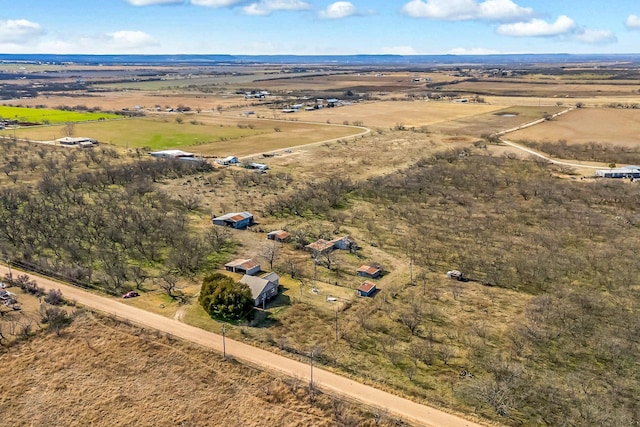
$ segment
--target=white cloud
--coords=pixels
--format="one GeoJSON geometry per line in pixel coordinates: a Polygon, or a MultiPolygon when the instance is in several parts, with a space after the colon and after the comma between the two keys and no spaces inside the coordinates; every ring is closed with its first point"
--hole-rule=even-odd
{"type": "Polygon", "coordinates": [[[15,20],[8,20],[0,21],[0,43],[12,43],[19,44],[31,42],[34,38],[43,34],[43,30],[39,24],[23,19],[19,19],[15,20]]]}
{"type": "Polygon", "coordinates": [[[627,29],[632,30],[640,30],[640,18],[636,15],[630,15],[627,19],[625,24],[626,24],[627,29]]]}
{"type": "Polygon", "coordinates": [[[576,32],[575,36],[575,40],[582,43],[589,44],[609,44],[617,42],[617,38],[613,32],[609,30],[597,30],[585,28],[576,32]]]}
{"type": "Polygon", "coordinates": [[[197,6],[202,6],[214,8],[218,8],[229,7],[237,5],[243,2],[243,0],[190,0],[190,3],[197,6]]]}
{"type": "Polygon", "coordinates": [[[395,55],[417,55],[416,51],[413,47],[409,46],[395,46],[391,47],[383,47],[382,49],[382,53],[384,54],[395,55]]]}
{"type": "Polygon", "coordinates": [[[339,19],[348,17],[353,16],[358,14],[357,8],[350,2],[346,1],[338,1],[331,4],[324,10],[319,13],[320,17],[327,19],[339,19]]]}
{"type": "Polygon", "coordinates": [[[573,32],[576,28],[576,24],[574,20],[564,15],[560,15],[555,22],[550,23],[541,19],[535,19],[525,22],[520,22],[509,24],[502,24],[496,30],[498,34],[513,37],[550,37],[564,35],[573,32]]]}
{"type": "Polygon", "coordinates": [[[133,31],[123,30],[107,34],[108,42],[111,45],[116,48],[120,48],[135,49],[143,47],[151,46],[156,44],[155,40],[148,34],[142,31],[133,31]]]}
{"type": "Polygon", "coordinates": [[[495,50],[483,48],[454,48],[449,51],[449,54],[458,55],[484,55],[499,54],[500,52],[495,50]]]}
{"type": "Polygon", "coordinates": [[[126,0],[128,3],[134,6],[146,6],[157,5],[178,4],[183,4],[185,0],[126,0]]]}
{"type": "Polygon", "coordinates": [[[307,2],[300,0],[261,0],[251,4],[243,8],[243,12],[248,15],[254,15],[265,16],[269,15],[275,11],[288,10],[307,10],[312,7],[307,2]]]}
{"type": "Polygon", "coordinates": [[[418,18],[426,18],[451,21],[476,20],[496,21],[500,22],[511,21],[527,18],[533,15],[533,9],[519,6],[511,0],[487,0],[480,2],[477,0],[412,0],[405,4],[401,10],[405,14],[411,17],[418,18]]]}

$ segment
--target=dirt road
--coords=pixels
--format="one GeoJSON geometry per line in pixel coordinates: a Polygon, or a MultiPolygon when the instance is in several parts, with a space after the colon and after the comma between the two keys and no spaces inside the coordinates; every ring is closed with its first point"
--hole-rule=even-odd
{"type": "MultiPolygon", "coordinates": [[[[315,367],[313,367],[313,382],[321,390],[375,407],[380,408],[391,414],[414,424],[436,427],[478,427],[482,425],[430,407],[422,405],[315,367]]],[[[31,275],[43,289],[60,289],[66,299],[74,300],[82,305],[103,313],[127,320],[142,327],[158,330],[222,353],[222,336],[152,313],[127,305],[118,300],[104,296],[38,276],[31,275]]],[[[311,368],[309,364],[300,362],[230,339],[226,339],[226,352],[228,356],[266,370],[298,378],[306,382],[310,382],[311,368]]],[[[4,276],[9,270],[6,266],[0,266],[0,275],[4,276]]],[[[18,274],[13,268],[13,275],[18,274]]]]}
{"type": "MultiPolygon", "coordinates": [[[[532,155],[543,159],[550,163],[565,166],[590,169],[602,169],[606,168],[605,166],[595,165],[590,165],[581,163],[571,162],[563,160],[558,160],[550,157],[539,152],[523,146],[512,141],[509,141],[501,138],[501,142],[509,146],[532,155]]],[[[501,131],[494,134],[500,137],[512,132],[530,127],[544,122],[548,119],[542,118],[517,127],[501,131]]],[[[554,118],[563,115],[573,110],[573,107],[572,107],[555,114],[551,117],[554,118]]]]}

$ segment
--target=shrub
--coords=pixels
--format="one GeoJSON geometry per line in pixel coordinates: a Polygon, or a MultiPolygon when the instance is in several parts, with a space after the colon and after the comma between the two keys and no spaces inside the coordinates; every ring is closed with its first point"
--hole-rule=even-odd
{"type": "Polygon", "coordinates": [[[248,286],[244,284],[236,282],[231,278],[219,273],[214,273],[203,278],[203,283],[199,298],[199,302],[208,313],[213,317],[229,320],[248,319],[252,316],[253,312],[254,301],[248,286]]]}
{"type": "Polygon", "coordinates": [[[50,289],[47,293],[44,298],[44,301],[49,304],[55,306],[60,305],[64,302],[61,291],[60,290],[50,289]]]}

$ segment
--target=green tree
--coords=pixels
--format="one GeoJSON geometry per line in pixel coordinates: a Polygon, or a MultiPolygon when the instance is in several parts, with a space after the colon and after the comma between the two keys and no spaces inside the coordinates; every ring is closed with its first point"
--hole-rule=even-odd
{"type": "Polygon", "coordinates": [[[254,302],[250,288],[246,285],[235,281],[231,278],[220,273],[212,273],[204,278],[199,298],[199,301],[203,308],[213,317],[229,320],[237,320],[243,318],[247,319],[251,317],[253,313],[254,302]]]}

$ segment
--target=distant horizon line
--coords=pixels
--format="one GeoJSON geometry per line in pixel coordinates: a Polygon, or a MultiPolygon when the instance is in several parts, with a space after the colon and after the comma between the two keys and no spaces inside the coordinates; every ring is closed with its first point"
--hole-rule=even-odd
{"type": "Polygon", "coordinates": [[[395,54],[391,53],[379,54],[283,54],[73,54],[38,54],[30,53],[20,54],[12,53],[6,54],[0,53],[0,63],[42,63],[99,65],[103,64],[116,65],[160,65],[164,64],[202,66],[231,66],[269,64],[294,67],[298,65],[302,67],[317,66],[410,66],[433,67],[471,65],[499,66],[506,65],[530,66],[541,63],[547,64],[592,63],[609,61],[614,62],[625,62],[633,64],[640,62],[640,53],[496,53],[476,54],[472,53],[422,54],[395,54]]]}
{"type": "Polygon", "coordinates": [[[640,56],[640,52],[626,53],[580,53],[558,52],[550,52],[534,53],[530,52],[516,53],[443,53],[417,54],[373,53],[339,54],[288,54],[284,53],[274,54],[224,53],[4,53],[0,52],[0,56],[102,56],[239,56],[243,57],[250,56],[256,56],[260,57],[269,56],[297,56],[320,57],[329,57],[344,56],[348,57],[357,56],[410,57],[465,56],[571,56],[640,56]]]}

